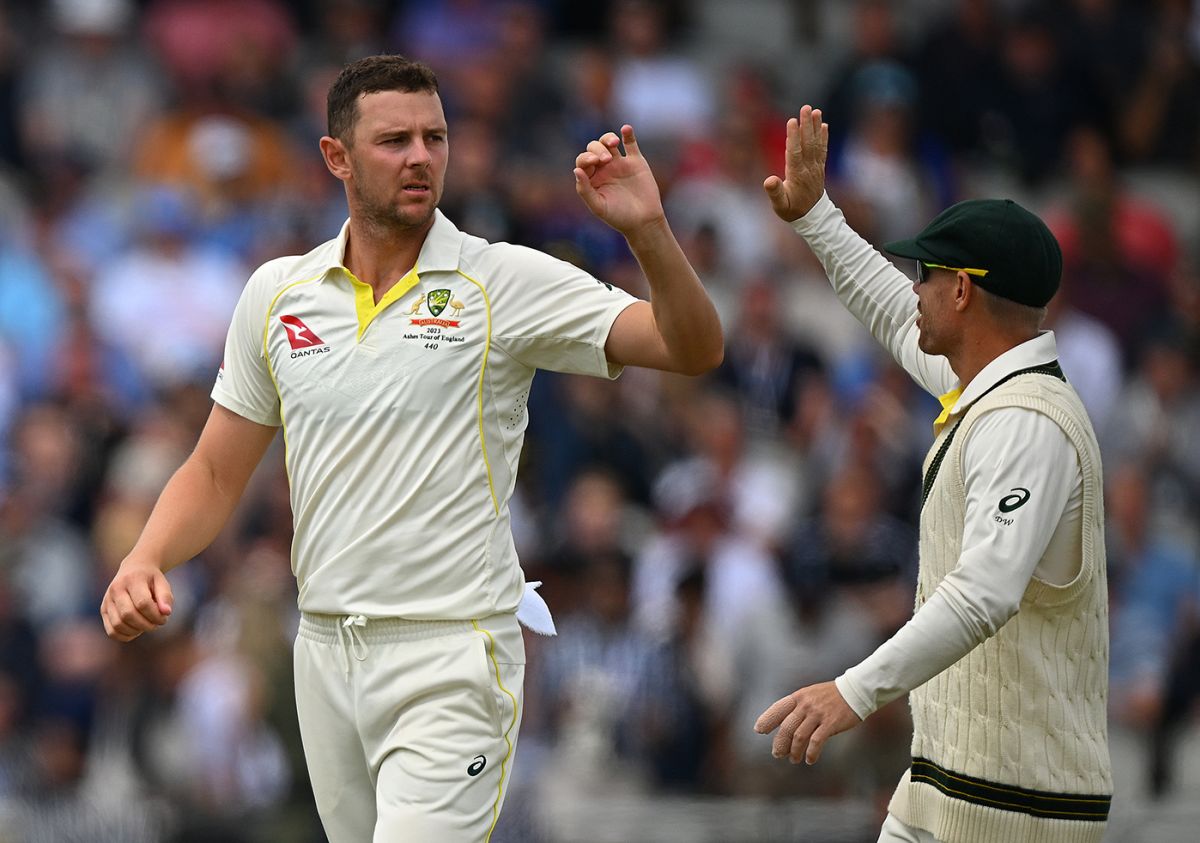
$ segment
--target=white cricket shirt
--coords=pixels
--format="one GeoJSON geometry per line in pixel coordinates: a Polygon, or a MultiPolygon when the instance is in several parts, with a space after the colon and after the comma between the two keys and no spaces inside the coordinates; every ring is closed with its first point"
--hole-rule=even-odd
{"type": "Polygon", "coordinates": [[[253,273],[234,312],[222,367],[211,395],[217,403],[257,423],[283,426],[294,523],[292,566],[298,581],[301,611],[419,619],[470,619],[515,609],[523,596],[523,578],[513,544],[508,507],[527,421],[526,402],[536,368],[614,378],[621,370],[606,360],[604,345],[616,316],[637,299],[564,262],[528,248],[487,241],[462,233],[439,210],[413,269],[375,304],[372,289],[342,266],[348,230],[305,255],[271,260],[253,273]]]}
{"type": "MultiPolygon", "coordinates": [[[[960,562],[906,625],[865,660],[836,679],[837,687],[860,719],[936,675],[992,635],[1015,613],[1032,576],[1058,585],[1070,582],[1081,562],[1083,479],[1076,451],[1061,428],[1046,415],[1019,407],[993,411],[975,423],[963,445],[963,467],[967,506],[960,562]],[[1021,505],[1007,514],[1007,523],[995,519],[996,502],[1016,493],[1022,489],[1036,505],[1021,505]]],[[[822,263],[840,300],[923,388],[939,398],[944,409],[938,424],[954,424],[974,401],[1010,373],[1057,359],[1054,333],[1047,331],[995,358],[963,389],[944,356],[927,355],[918,348],[916,299],[911,280],[847,226],[843,216],[826,194],[805,216],[792,223],[822,263]]]]}

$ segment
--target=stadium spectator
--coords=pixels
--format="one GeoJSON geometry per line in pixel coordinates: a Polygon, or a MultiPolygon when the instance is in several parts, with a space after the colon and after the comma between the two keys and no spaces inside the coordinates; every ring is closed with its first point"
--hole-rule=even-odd
{"type": "Polygon", "coordinates": [[[1165,211],[1124,186],[1115,170],[1110,144],[1098,130],[1081,128],[1071,132],[1064,149],[1070,168],[1070,186],[1065,205],[1049,210],[1047,222],[1063,247],[1065,293],[1073,307],[1098,319],[1114,332],[1124,348],[1136,350],[1149,332],[1159,329],[1167,321],[1170,308],[1170,280],[1176,271],[1181,257],[1177,236],[1165,211]]]}
{"type": "Polygon", "coordinates": [[[162,388],[193,380],[210,371],[214,362],[219,363],[224,333],[246,273],[243,264],[227,251],[198,243],[198,210],[187,192],[166,187],[145,189],[137,203],[138,237],[136,244],[92,279],[88,305],[93,328],[100,338],[133,358],[151,386],[162,388]]]}
{"type": "MultiPolygon", "coordinates": [[[[184,382],[185,365],[134,354],[126,335],[112,340],[92,318],[96,279],[136,250],[147,222],[135,160],[151,146],[160,171],[201,186],[205,202],[181,249],[235,251],[242,265],[303,251],[335,234],[345,217],[344,194],[309,151],[325,131],[326,89],[344,62],[386,48],[468,58],[441,73],[455,159],[445,205],[466,232],[547,250],[645,297],[623,238],[588,216],[574,195],[569,171],[575,151],[649,102],[665,134],[650,142],[664,201],[698,221],[683,244],[721,310],[729,348],[760,348],[762,321],[737,318],[744,303],[770,312],[823,361],[789,396],[756,379],[741,433],[725,411],[711,413],[714,442],[746,438],[752,457],[796,484],[784,535],[820,520],[819,504],[850,478],[868,476],[887,515],[913,528],[921,461],[938,407],[875,354],[873,340],[839,304],[809,248],[778,223],[759,229],[734,210],[782,160],[781,117],[803,93],[846,120],[851,112],[829,98],[865,67],[885,62],[915,80],[916,111],[871,129],[906,143],[887,162],[936,213],[939,205],[985,193],[1012,195],[1054,217],[1071,265],[1050,315],[1064,369],[1098,425],[1105,465],[1137,465],[1149,499],[1149,533],[1194,560],[1200,528],[1191,444],[1200,345],[1198,8],[1187,0],[1073,0],[1036,4],[1003,0],[915,0],[908,2],[645,0],[622,37],[593,7],[554,0],[395,2],[391,0],[55,0],[0,3],[0,684],[0,839],[92,843],[101,836],[130,843],[315,843],[322,838],[303,761],[279,630],[295,627],[295,594],[287,568],[293,527],[281,441],[272,447],[225,532],[203,556],[171,574],[179,632],[117,654],[91,693],[98,715],[85,741],[38,716],[44,649],[85,640],[59,634],[75,610],[90,611],[140,530],[172,464],[193,445],[210,405],[203,389],[184,382]],[[271,769],[272,795],[232,818],[205,800],[180,725],[182,679],[213,651],[194,623],[232,617],[245,626],[236,649],[245,685],[265,693],[249,720],[278,734],[290,786],[271,769]],[[687,100],[661,102],[673,88],[629,87],[629,67],[689,91],[687,100]],[[779,399],[780,435],[765,449],[768,393],[779,399]],[[87,809],[84,829],[57,822],[52,805],[87,809]],[[270,137],[257,166],[244,141],[262,126],[270,137]],[[927,164],[930,147],[948,151],[950,178],[927,164]],[[64,775],[84,763],[83,778],[43,776],[48,755],[64,775]],[[762,279],[780,295],[741,297],[762,279]],[[127,806],[142,826],[109,822],[127,806]]],[[[681,567],[656,592],[671,621],[658,620],[665,674],[676,678],[646,692],[692,703],[646,702],[691,722],[713,749],[676,743],[678,730],[662,729],[635,754],[644,776],[623,781],[598,763],[585,801],[554,799],[563,732],[540,747],[533,699],[524,724],[531,739],[491,843],[560,843],[561,838],[664,839],[677,834],[783,842],[822,826],[830,839],[863,839],[896,735],[908,729],[902,702],[827,747],[836,776],[752,758],[748,719],[779,694],[852,661],[886,620],[864,602],[787,582],[714,641],[709,576],[681,567]]],[[[630,370],[616,387],[542,375],[534,380],[521,476],[512,500],[515,541],[526,572],[575,615],[589,560],[614,547],[638,561],[684,528],[655,521],[652,490],[666,467],[694,455],[695,406],[730,388],[722,377],[693,382],[630,370]]],[[[1109,834],[1116,839],[1185,839],[1195,780],[1197,634],[1185,619],[1173,628],[1169,659],[1154,658],[1160,716],[1139,734],[1117,724],[1121,653],[1137,655],[1142,628],[1123,612],[1145,591],[1114,568],[1114,721],[1120,779],[1109,834]]],[[[176,317],[177,340],[190,345],[207,318],[168,311],[172,295],[209,307],[204,282],[184,274],[130,291],[127,324],[159,335],[158,314],[176,317]]],[[[749,540],[726,515],[695,514],[735,545],[749,540]]],[[[532,677],[565,637],[527,642],[532,677]]],[[[779,511],[770,482],[751,495],[779,511]]],[[[241,289],[241,269],[215,286],[241,289]]],[[[629,615],[611,633],[632,636],[629,615]]]]}

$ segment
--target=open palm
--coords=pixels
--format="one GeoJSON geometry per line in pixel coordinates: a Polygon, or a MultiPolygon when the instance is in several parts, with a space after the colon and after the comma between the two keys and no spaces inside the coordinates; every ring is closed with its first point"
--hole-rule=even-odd
{"type": "Polygon", "coordinates": [[[783,179],[776,175],[767,176],[763,184],[776,214],[789,223],[805,215],[820,198],[824,190],[825,170],[828,148],[828,125],[822,122],[821,111],[804,104],[798,118],[790,118],[787,124],[785,171],[783,179]]]}

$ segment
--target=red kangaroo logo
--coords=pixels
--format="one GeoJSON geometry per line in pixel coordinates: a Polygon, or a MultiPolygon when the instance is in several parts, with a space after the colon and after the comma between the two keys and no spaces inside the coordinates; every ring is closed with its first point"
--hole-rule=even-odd
{"type": "Polygon", "coordinates": [[[285,328],[291,348],[294,350],[324,345],[323,341],[298,317],[290,315],[284,315],[279,318],[285,328]]]}

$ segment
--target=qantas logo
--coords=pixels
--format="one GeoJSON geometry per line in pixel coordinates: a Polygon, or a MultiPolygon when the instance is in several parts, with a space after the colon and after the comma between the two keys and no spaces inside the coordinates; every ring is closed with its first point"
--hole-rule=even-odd
{"type": "Polygon", "coordinates": [[[298,317],[290,315],[283,315],[279,318],[287,333],[289,342],[293,350],[318,346],[324,344],[322,340],[298,317]]]}
{"type": "Polygon", "coordinates": [[[294,358],[328,352],[329,348],[299,317],[288,315],[282,315],[279,320],[285,329],[289,343],[292,349],[291,357],[294,358]]]}

